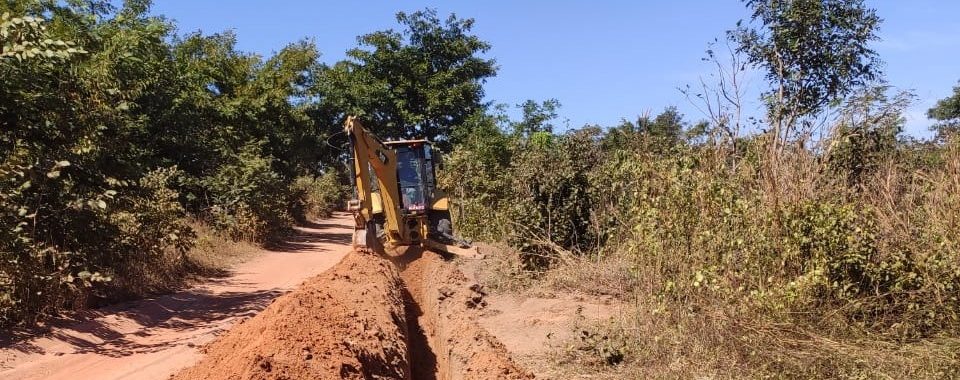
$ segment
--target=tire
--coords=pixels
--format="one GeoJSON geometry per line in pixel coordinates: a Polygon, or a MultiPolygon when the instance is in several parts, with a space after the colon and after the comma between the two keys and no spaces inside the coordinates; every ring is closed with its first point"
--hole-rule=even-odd
{"type": "Polygon", "coordinates": [[[444,218],[437,221],[437,232],[443,235],[453,236],[453,229],[451,221],[448,219],[444,218]]]}

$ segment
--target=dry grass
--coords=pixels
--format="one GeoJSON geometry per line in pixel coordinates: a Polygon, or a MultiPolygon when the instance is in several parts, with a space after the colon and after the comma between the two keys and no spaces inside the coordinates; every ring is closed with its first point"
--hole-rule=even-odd
{"type": "Polygon", "coordinates": [[[465,270],[473,273],[480,283],[491,290],[510,292],[519,292],[528,288],[534,281],[534,276],[523,268],[519,251],[501,243],[478,243],[474,244],[485,258],[481,260],[472,262],[467,261],[463,263],[470,266],[465,270]]]}
{"type": "Polygon", "coordinates": [[[558,266],[552,270],[546,271],[534,285],[531,290],[538,293],[548,295],[555,292],[570,293],[578,293],[593,296],[611,296],[621,299],[626,299],[635,293],[639,282],[637,278],[631,274],[631,262],[621,255],[606,255],[593,257],[569,256],[562,265],[558,266]]]}
{"type": "Polygon", "coordinates": [[[513,292],[521,292],[528,295],[542,297],[551,297],[559,293],[576,293],[592,296],[611,296],[623,299],[634,293],[638,284],[636,277],[631,274],[631,262],[621,255],[576,256],[568,252],[549,258],[556,263],[548,271],[532,272],[524,268],[521,252],[504,244],[492,244],[478,243],[481,252],[489,254],[477,268],[476,275],[481,282],[492,289],[513,292]]]}
{"type": "Polygon", "coordinates": [[[196,222],[191,225],[197,235],[196,242],[193,248],[188,251],[187,256],[190,262],[194,265],[200,275],[216,275],[221,274],[227,269],[235,265],[253,258],[262,253],[261,249],[251,242],[245,241],[237,241],[217,233],[210,227],[204,224],[196,222]]]}
{"type": "Polygon", "coordinates": [[[507,250],[486,259],[490,263],[480,272],[487,281],[510,285],[499,290],[538,296],[572,292],[591,295],[614,294],[620,301],[633,305],[631,313],[610,321],[581,320],[574,328],[573,338],[559,343],[546,354],[525,359],[543,371],[537,374],[548,379],[694,378],[699,379],[779,378],[908,379],[945,379],[960,378],[960,337],[935,337],[906,342],[897,342],[881,336],[851,333],[844,336],[830,336],[816,330],[816,326],[806,326],[772,320],[761,310],[745,305],[725,304],[723,300],[702,300],[689,304],[662,301],[657,295],[644,293],[634,279],[632,288],[616,281],[630,277],[629,268],[613,258],[596,261],[575,260],[561,264],[535,278],[528,277],[521,283],[493,279],[505,274],[496,268],[516,254],[507,250]]]}
{"type": "Polygon", "coordinates": [[[590,209],[592,215],[614,216],[606,240],[595,250],[573,253],[537,233],[522,230],[524,253],[507,248],[489,258],[480,278],[494,289],[540,296],[562,293],[614,296],[633,310],[612,323],[579,326],[574,339],[559,346],[551,359],[561,378],[884,378],[960,378],[960,174],[960,140],[937,146],[904,146],[860,163],[861,156],[827,157],[802,148],[788,149],[770,158],[759,139],[732,165],[727,157],[712,163],[704,151],[693,150],[664,158],[639,152],[608,170],[634,180],[625,187],[591,188],[588,192],[616,191],[614,207],[590,209]]]}
{"type": "Polygon", "coordinates": [[[189,224],[195,235],[194,245],[184,253],[170,249],[150,263],[137,262],[124,270],[124,276],[118,276],[109,284],[113,289],[109,297],[103,297],[89,305],[78,306],[95,306],[142,297],[146,295],[166,293],[177,290],[211,277],[226,276],[228,268],[254,257],[263,251],[254,244],[246,241],[235,241],[221,234],[216,233],[213,228],[199,221],[190,221],[189,224]]]}

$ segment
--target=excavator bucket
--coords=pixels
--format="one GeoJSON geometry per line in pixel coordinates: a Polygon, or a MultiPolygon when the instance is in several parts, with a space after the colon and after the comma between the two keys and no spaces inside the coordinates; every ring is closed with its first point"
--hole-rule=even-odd
{"type": "Polygon", "coordinates": [[[426,240],[421,243],[425,248],[435,252],[445,253],[467,258],[475,258],[479,259],[484,257],[475,246],[462,247],[460,246],[446,244],[431,240],[426,240]]]}

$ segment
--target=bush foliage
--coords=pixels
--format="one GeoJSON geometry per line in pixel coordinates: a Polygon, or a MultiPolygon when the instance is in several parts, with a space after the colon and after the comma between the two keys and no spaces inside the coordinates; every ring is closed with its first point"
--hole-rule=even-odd
{"type": "Polygon", "coordinates": [[[334,211],[343,207],[346,202],[345,195],[348,191],[335,171],[330,171],[318,176],[303,176],[296,178],[292,186],[298,197],[297,201],[299,210],[295,215],[301,215],[307,219],[324,218],[330,217],[334,211]]]}
{"type": "Polygon", "coordinates": [[[200,218],[235,239],[268,242],[283,235],[304,208],[296,177],[318,175],[338,152],[322,143],[336,126],[318,126],[310,114],[315,106],[301,101],[319,67],[316,48],[309,42],[293,43],[268,59],[236,51],[232,34],[174,36],[171,22],[147,14],[149,1],[127,1],[115,8],[110,1],[56,2],[23,0],[0,2],[0,78],[0,235],[0,325],[24,322],[71,307],[82,307],[130,294],[158,290],[192,265],[185,254],[195,242],[187,217],[200,218]]]}
{"type": "Polygon", "coordinates": [[[452,130],[469,116],[485,111],[483,81],[497,71],[492,59],[480,57],[490,46],[470,33],[473,19],[440,18],[433,9],[396,15],[403,32],[388,30],[360,36],[358,48],[348,51],[347,59],[330,66],[320,63],[317,48],[309,39],[290,44],[267,58],[237,50],[233,33],[176,35],[169,19],[149,14],[150,0],[84,1],[11,0],[0,2],[0,187],[0,325],[29,322],[57,311],[160,288],[194,266],[183,252],[210,251],[210,246],[197,250],[192,226],[210,226],[226,238],[270,244],[290,232],[292,222],[327,216],[344,202],[346,188],[341,184],[342,122],[348,114],[360,115],[382,138],[427,137],[449,150],[452,130]],[[399,88],[415,97],[385,92],[384,88],[399,88]],[[146,285],[144,278],[155,278],[158,286],[146,285]]]}
{"type": "MultiPolygon", "coordinates": [[[[852,155],[847,148],[825,153],[790,148],[776,173],[763,165],[767,152],[764,134],[744,139],[742,152],[731,153],[711,143],[666,139],[651,130],[614,128],[604,132],[592,127],[542,138],[517,136],[491,121],[464,138],[447,161],[446,182],[453,194],[465,194],[455,211],[460,231],[479,238],[502,237],[524,252],[526,270],[544,271],[570,253],[582,256],[627,255],[632,263],[629,273],[660,299],[665,309],[678,310],[721,304],[737,304],[773,319],[841,330],[847,327],[904,340],[960,331],[960,259],[956,193],[960,146],[955,142],[930,151],[919,150],[912,142],[860,145],[871,151],[852,155]],[[915,166],[919,155],[936,155],[941,164],[915,166]],[[778,177],[774,188],[768,177],[778,177]]],[[[858,136],[840,127],[829,139],[845,147],[858,136]]]]}

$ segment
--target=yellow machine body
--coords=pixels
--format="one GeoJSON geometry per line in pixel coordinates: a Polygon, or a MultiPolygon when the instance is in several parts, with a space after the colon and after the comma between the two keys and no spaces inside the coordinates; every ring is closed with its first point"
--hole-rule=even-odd
{"type": "Polygon", "coordinates": [[[440,157],[428,140],[407,140],[383,142],[365,128],[355,116],[347,117],[344,129],[349,139],[352,152],[352,180],[356,197],[348,203],[348,209],[353,212],[355,219],[354,246],[364,248],[382,248],[391,250],[405,246],[420,246],[433,250],[465,256],[476,256],[476,250],[468,249],[469,243],[453,237],[449,211],[449,198],[436,185],[435,177],[439,164],[440,157]]]}

